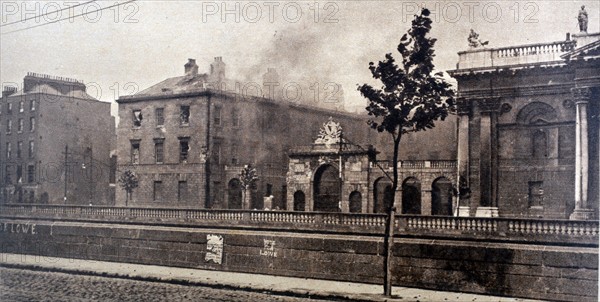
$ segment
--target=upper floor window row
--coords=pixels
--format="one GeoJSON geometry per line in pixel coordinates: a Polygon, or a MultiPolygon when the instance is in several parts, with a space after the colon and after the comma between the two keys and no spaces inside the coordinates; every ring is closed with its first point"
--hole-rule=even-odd
{"type": "MultiPolygon", "coordinates": [[[[186,105],[179,106],[179,125],[184,126],[189,126],[190,122],[190,106],[186,105]]],[[[165,108],[155,108],[154,114],[155,116],[155,127],[161,127],[165,125],[166,119],[165,108]]],[[[132,122],[133,128],[140,128],[142,125],[144,119],[143,114],[141,109],[133,109],[132,112],[132,122]]]]}

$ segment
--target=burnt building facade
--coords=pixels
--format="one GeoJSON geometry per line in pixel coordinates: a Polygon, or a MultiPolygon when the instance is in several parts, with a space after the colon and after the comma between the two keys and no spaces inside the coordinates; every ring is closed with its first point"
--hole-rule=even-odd
{"type": "MultiPolygon", "coordinates": [[[[343,129],[344,140],[349,148],[362,148],[360,154],[371,145],[379,152],[376,160],[390,170],[391,148],[387,136],[369,128],[367,124],[368,116],[321,108],[287,99],[281,90],[286,84],[280,82],[276,70],[268,69],[260,84],[234,82],[225,78],[225,62],[217,56],[206,74],[199,73],[195,60],[191,59],[184,65],[184,75],[167,79],[133,96],[122,97],[118,100],[120,121],[117,131],[118,174],[130,169],[139,178],[139,187],[134,190],[132,198],[128,200],[124,190],[117,189],[117,204],[122,205],[152,207],[211,208],[241,209],[245,203],[249,209],[269,208],[287,210],[336,210],[341,200],[341,210],[367,213],[382,211],[382,205],[376,206],[374,200],[379,196],[379,203],[383,202],[384,190],[391,182],[382,180],[384,173],[375,172],[370,176],[369,171],[379,169],[362,158],[352,157],[354,173],[354,184],[361,183],[360,188],[350,185],[335,197],[336,202],[315,206],[308,197],[303,206],[294,203],[294,195],[312,195],[317,183],[312,178],[306,186],[292,180],[298,159],[296,152],[314,144],[324,124],[332,120],[343,129]],[[255,186],[244,192],[239,175],[244,165],[250,165],[256,169],[259,179],[255,186]],[[356,206],[357,192],[361,194],[361,206],[356,206]],[[245,192],[249,197],[247,203],[241,202],[245,192]],[[356,201],[350,210],[350,199],[356,201]]],[[[403,176],[423,179],[419,173],[430,174],[423,157],[428,156],[434,160],[444,159],[451,167],[455,161],[455,123],[451,121],[425,134],[420,144],[413,138],[407,138],[407,148],[402,148],[401,158],[406,159],[403,176]]],[[[431,210],[431,179],[427,176],[422,190],[424,214],[431,210]]],[[[331,167],[325,175],[333,179],[325,180],[328,185],[337,181],[332,178],[339,177],[337,163],[329,163],[331,167]]],[[[328,167],[328,162],[324,161],[319,164],[328,167]]]]}
{"type": "Polygon", "coordinates": [[[1,163],[0,200],[5,203],[94,204],[112,204],[114,200],[114,188],[109,184],[111,175],[110,155],[111,143],[114,132],[114,120],[110,115],[110,103],[98,101],[86,93],[86,85],[77,80],[33,73],[28,73],[23,82],[22,89],[17,88],[17,84],[5,86],[0,103],[0,149],[1,163]]]}
{"type": "Polygon", "coordinates": [[[539,217],[557,219],[590,219],[598,216],[599,164],[600,62],[600,35],[582,32],[564,41],[489,49],[475,48],[459,53],[459,64],[451,73],[458,81],[458,92],[460,97],[458,105],[458,174],[465,188],[469,188],[470,194],[462,197],[461,204],[462,215],[513,217],[539,217]]]}

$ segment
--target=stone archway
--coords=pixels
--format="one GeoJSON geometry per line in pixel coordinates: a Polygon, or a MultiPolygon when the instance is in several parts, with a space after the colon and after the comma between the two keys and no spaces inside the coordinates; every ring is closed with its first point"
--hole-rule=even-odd
{"type": "Polygon", "coordinates": [[[402,214],[421,214],[421,184],[418,178],[410,177],[405,179],[402,185],[402,214]]]}
{"type": "Polygon", "coordinates": [[[305,195],[303,191],[298,190],[298,191],[295,192],[293,196],[293,210],[296,211],[305,211],[305,204],[306,200],[305,195]]]}
{"type": "Polygon", "coordinates": [[[362,211],[362,194],[358,191],[353,191],[349,196],[349,211],[352,213],[361,213],[362,211]]]}
{"type": "Polygon", "coordinates": [[[373,213],[386,213],[386,208],[390,206],[392,201],[393,197],[392,183],[384,177],[379,177],[374,183],[374,194],[373,213]]]}
{"type": "Polygon", "coordinates": [[[432,189],[431,193],[432,195],[431,204],[432,215],[436,215],[451,216],[453,212],[452,209],[452,182],[448,178],[444,177],[438,177],[432,184],[432,189]]]}
{"type": "Polygon", "coordinates": [[[242,209],[242,197],[243,199],[242,190],[242,185],[240,180],[236,178],[234,178],[229,181],[228,186],[228,199],[227,208],[230,209],[242,209]]]}
{"type": "Polygon", "coordinates": [[[329,164],[327,164],[318,168],[315,174],[313,189],[314,211],[336,212],[340,211],[339,204],[341,197],[341,182],[339,178],[339,172],[337,168],[329,164]]]}

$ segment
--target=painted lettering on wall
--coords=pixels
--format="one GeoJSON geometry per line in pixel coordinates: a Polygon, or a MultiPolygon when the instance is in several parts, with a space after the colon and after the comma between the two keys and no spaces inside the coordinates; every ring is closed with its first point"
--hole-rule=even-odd
{"type": "Polygon", "coordinates": [[[15,233],[30,234],[34,235],[37,234],[36,229],[36,224],[22,223],[0,223],[0,232],[7,233],[15,233]]]}
{"type": "Polygon", "coordinates": [[[205,261],[212,261],[217,264],[222,264],[223,244],[223,237],[219,235],[215,235],[207,234],[207,252],[205,257],[205,261]]]}
{"type": "Polygon", "coordinates": [[[263,249],[260,250],[260,255],[262,256],[273,257],[277,257],[277,254],[275,250],[275,242],[274,240],[270,240],[264,239],[264,245],[263,249]]]}

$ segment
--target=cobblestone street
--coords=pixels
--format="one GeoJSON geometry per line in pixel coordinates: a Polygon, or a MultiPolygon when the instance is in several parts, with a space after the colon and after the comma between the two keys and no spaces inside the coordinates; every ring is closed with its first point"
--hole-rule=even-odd
{"type": "Polygon", "coordinates": [[[317,301],[315,300],[290,297],[276,296],[260,293],[211,288],[207,287],[189,286],[164,283],[79,275],[51,272],[44,272],[5,268],[0,268],[0,301],[4,302],[23,301],[143,301],[147,302],[156,301],[283,301],[287,302],[306,301],[317,301]]]}

